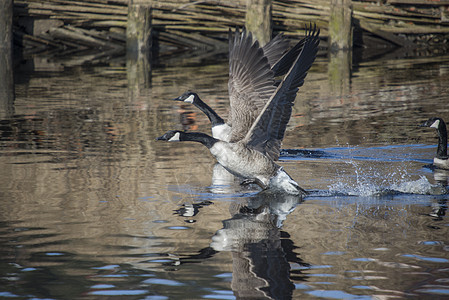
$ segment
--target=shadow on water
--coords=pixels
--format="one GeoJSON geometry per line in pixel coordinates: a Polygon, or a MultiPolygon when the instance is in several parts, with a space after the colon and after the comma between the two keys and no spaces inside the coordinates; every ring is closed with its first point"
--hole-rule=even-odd
{"type": "Polygon", "coordinates": [[[221,173],[207,150],[200,145],[157,143],[153,139],[170,128],[210,132],[209,121],[191,106],[170,100],[188,90],[194,90],[223,116],[227,115],[227,69],[226,56],[190,55],[160,58],[156,63],[103,55],[92,57],[37,57],[32,61],[16,62],[14,72],[14,97],[2,98],[0,132],[0,297],[47,298],[85,298],[110,297],[136,299],[230,299],[250,297],[272,299],[320,297],[333,299],[405,297],[432,298],[449,296],[449,251],[447,208],[448,172],[429,167],[436,150],[436,134],[415,127],[429,116],[449,116],[448,97],[449,57],[385,57],[353,62],[351,68],[334,60],[330,69],[328,58],[320,56],[299,93],[286,134],[280,164],[311,194],[301,199],[260,192],[257,186],[241,186],[239,180],[221,173]],[[342,67],[345,78],[336,77],[342,67]]]}

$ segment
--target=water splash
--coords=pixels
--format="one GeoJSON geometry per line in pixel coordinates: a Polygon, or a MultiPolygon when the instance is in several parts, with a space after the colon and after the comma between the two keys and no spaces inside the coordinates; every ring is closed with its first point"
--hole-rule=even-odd
{"type": "Polygon", "coordinates": [[[353,165],[353,176],[339,176],[339,178],[350,179],[354,179],[351,181],[339,181],[328,186],[330,193],[335,194],[366,197],[373,196],[380,196],[400,194],[435,195],[449,194],[447,187],[431,183],[425,176],[421,176],[416,180],[404,169],[396,169],[386,173],[380,172],[371,166],[367,168],[359,166],[357,162],[350,160],[345,163],[353,165]]]}
{"type": "Polygon", "coordinates": [[[439,189],[440,191],[442,187],[437,185],[431,184],[426,177],[422,176],[421,177],[421,178],[417,180],[413,181],[406,181],[395,184],[392,185],[391,189],[402,193],[415,194],[419,194],[423,195],[428,194],[435,194],[439,189]]]}

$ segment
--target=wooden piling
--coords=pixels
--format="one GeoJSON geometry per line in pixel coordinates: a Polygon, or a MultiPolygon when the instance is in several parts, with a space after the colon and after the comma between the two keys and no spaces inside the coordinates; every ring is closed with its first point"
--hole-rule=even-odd
{"type": "Polygon", "coordinates": [[[271,21],[272,17],[272,0],[247,0],[246,9],[246,17],[245,21],[247,30],[253,33],[254,37],[258,40],[261,46],[264,46],[271,39],[272,33],[272,25],[271,21]]]}
{"type": "Polygon", "coordinates": [[[3,119],[11,117],[13,113],[14,93],[13,66],[12,48],[13,48],[12,42],[13,0],[2,0],[0,3],[0,119],[3,119]]]}
{"type": "Polygon", "coordinates": [[[329,33],[329,48],[330,52],[335,51],[352,49],[352,5],[351,0],[331,0],[330,7],[330,12],[328,29],[329,33]]]}
{"type": "Polygon", "coordinates": [[[151,4],[152,0],[129,0],[128,11],[127,25],[126,32],[126,42],[127,52],[136,53],[141,53],[148,52],[151,47],[151,4]]]}
{"type": "Polygon", "coordinates": [[[12,48],[12,31],[13,9],[13,0],[2,0],[0,3],[0,48],[12,48]]]}
{"type": "Polygon", "coordinates": [[[150,59],[151,51],[151,10],[152,0],[129,0],[128,9],[128,15],[126,35],[127,57],[128,98],[128,99],[132,104],[139,101],[142,90],[146,89],[149,87],[151,71],[151,63],[150,59]]]}

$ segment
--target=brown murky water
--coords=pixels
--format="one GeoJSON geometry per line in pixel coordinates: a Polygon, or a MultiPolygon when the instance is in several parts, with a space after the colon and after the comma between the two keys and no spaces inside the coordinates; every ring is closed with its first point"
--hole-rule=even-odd
{"type": "Polygon", "coordinates": [[[157,143],[154,138],[169,129],[210,130],[207,119],[194,107],[170,100],[186,90],[194,90],[223,116],[227,113],[227,63],[225,57],[198,58],[170,58],[149,68],[123,59],[85,59],[90,63],[55,58],[37,59],[15,67],[15,99],[3,99],[0,124],[0,297],[68,299],[84,298],[175,299],[227,299],[246,298],[267,299],[312,298],[349,299],[449,297],[449,220],[447,216],[447,174],[428,169],[436,150],[436,132],[416,126],[433,115],[449,119],[449,57],[370,60],[354,64],[351,72],[337,60],[319,57],[300,91],[284,142],[281,164],[311,194],[303,199],[259,193],[256,186],[240,187],[238,180],[221,183],[214,176],[214,160],[206,148],[196,144],[157,143]]]}

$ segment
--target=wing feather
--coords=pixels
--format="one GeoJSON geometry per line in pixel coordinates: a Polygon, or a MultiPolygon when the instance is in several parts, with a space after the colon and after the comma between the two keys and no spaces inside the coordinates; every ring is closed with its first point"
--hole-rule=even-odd
{"type": "Polygon", "coordinates": [[[271,68],[274,73],[276,77],[285,75],[289,70],[293,64],[293,63],[298,56],[304,44],[307,37],[305,37],[305,38],[301,40],[291,49],[283,55],[277,60],[275,64],[271,65],[272,66],[271,68]]]}
{"type": "Polygon", "coordinates": [[[240,140],[244,137],[264,106],[276,89],[273,73],[270,68],[268,60],[258,42],[253,40],[252,34],[248,32],[244,29],[241,31],[237,29],[231,38],[229,64],[229,76],[228,87],[230,102],[230,110],[228,124],[232,126],[230,142],[234,142],[240,140]]]}
{"type": "Polygon", "coordinates": [[[264,55],[267,57],[269,65],[272,67],[278,62],[287,50],[289,46],[289,41],[285,39],[284,35],[282,34],[278,34],[272,39],[264,46],[262,48],[264,52],[264,55]]]}
{"type": "Polygon", "coordinates": [[[281,143],[285,133],[286,127],[291,115],[292,109],[298,88],[303,85],[307,73],[316,57],[319,41],[319,31],[315,26],[307,31],[301,51],[294,62],[284,79],[272,95],[246,135],[243,141],[249,146],[265,154],[274,160],[278,160],[281,143]]]}

